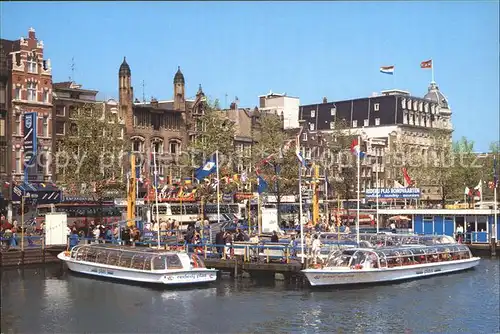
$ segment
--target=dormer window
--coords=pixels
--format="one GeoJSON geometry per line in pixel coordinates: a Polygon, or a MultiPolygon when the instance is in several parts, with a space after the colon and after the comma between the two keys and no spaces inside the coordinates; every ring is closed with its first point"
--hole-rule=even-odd
{"type": "Polygon", "coordinates": [[[332,107],[330,111],[331,111],[331,116],[336,116],[336,107],[332,107]]]}
{"type": "Polygon", "coordinates": [[[27,61],[28,73],[37,73],[37,65],[36,58],[33,56],[28,56],[27,61]]]}
{"type": "Polygon", "coordinates": [[[374,106],[374,111],[379,111],[379,103],[375,103],[374,106]]]}
{"type": "Polygon", "coordinates": [[[311,110],[311,118],[314,118],[315,116],[315,110],[311,110]]]}

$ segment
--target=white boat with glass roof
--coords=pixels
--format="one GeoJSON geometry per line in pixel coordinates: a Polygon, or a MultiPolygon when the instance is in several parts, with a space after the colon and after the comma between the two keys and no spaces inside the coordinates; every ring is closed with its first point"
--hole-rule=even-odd
{"type": "Polygon", "coordinates": [[[149,248],[129,248],[121,246],[109,245],[90,244],[86,245],[77,245],[69,251],[61,252],[57,257],[66,263],[69,269],[74,272],[96,276],[105,277],[129,281],[170,285],[183,284],[197,284],[215,281],[217,277],[217,269],[207,269],[204,263],[198,255],[179,252],[166,251],[149,248]]]}
{"type": "Polygon", "coordinates": [[[325,286],[370,283],[377,283],[417,278],[421,277],[455,272],[472,268],[478,265],[480,261],[480,257],[474,257],[467,246],[462,244],[449,244],[445,245],[426,246],[422,245],[412,247],[368,248],[353,248],[333,251],[322,268],[302,270],[312,286],[325,286]]]}

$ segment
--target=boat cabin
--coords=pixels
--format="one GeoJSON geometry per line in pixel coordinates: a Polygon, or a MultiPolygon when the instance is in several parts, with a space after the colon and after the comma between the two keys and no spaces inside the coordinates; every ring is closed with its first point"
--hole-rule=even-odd
{"type": "MultiPolygon", "coordinates": [[[[490,242],[491,237],[495,235],[495,224],[494,226],[495,211],[491,209],[380,209],[379,212],[382,221],[388,222],[388,217],[396,215],[407,217],[410,220],[408,224],[411,232],[418,234],[422,234],[429,235],[429,234],[455,236],[458,226],[461,226],[466,234],[467,241],[473,243],[486,243],[490,242]]],[[[500,240],[500,227],[496,232],[496,240],[500,240]]],[[[497,208],[496,212],[498,221],[500,221],[500,212],[497,208]]]]}
{"type": "Polygon", "coordinates": [[[449,244],[451,245],[390,248],[381,248],[377,249],[359,248],[341,250],[333,252],[327,260],[326,267],[340,267],[354,269],[367,269],[390,268],[447,261],[471,259],[472,255],[469,249],[466,245],[458,244],[449,244]]]}
{"type": "Polygon", "coordinates": [[[109,266],[122,267],[122,268],[146,271],[155,271],[178,270],[197,268],[205,268],[204,263],[200,257],[195,254],[189,255],[185,253],[179,253],[160,251],[153,249],[133,249],[110,245],[77,245],[70,251],[70,258],[76,261],[89,262],[109,266]]]}

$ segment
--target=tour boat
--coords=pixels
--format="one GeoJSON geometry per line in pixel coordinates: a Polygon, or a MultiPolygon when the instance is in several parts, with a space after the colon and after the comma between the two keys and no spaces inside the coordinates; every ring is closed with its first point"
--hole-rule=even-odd
{"type": "Polygon", "coordinates": [[[370,248],[353,248],[333,251],[323,268],[302,270],[312,286],[325,286],[370,283],[377,283],[410,279],[421,277],[454,272],[473,268],[479,264],[480,258],[473,257],[468,247],[460,244],[430,246],[420,245],[412,247],[370,248]]]}
{"type": "Polygon", "coordinates": [[[69,269],[74,272],[129,281],[170,285],[182,284],[180,285],[207,283],[217,280],[217,270],[206,268],[201,258],[195,254],[190,255],[186,253],[143,248],[126,248],[121,246],[98,244],[89,244],[87,245],[77,245],[69,251],[65,251],[58,254],[58,258],[66,263],[69,269]]]}

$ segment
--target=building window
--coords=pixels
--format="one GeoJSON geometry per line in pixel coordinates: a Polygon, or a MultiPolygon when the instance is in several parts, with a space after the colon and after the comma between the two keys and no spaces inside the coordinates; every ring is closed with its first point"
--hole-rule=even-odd
{"type": "Polygon", "coordinates": [[[42,136],[45,137],[49,137],[49,122],[48,117],[43,117],[42,122],[42,136]]]}
{"type": "Polygon", "coordinates": [[[303,141],[307,141],[307,133],[303,133],[302,135],[302,139],[303,141]]]}
{"type": "Polygon", "coordinates": [[[56,128],[55,130],[57,135],[64,135],[65,133],[65,122],[58,121],[57,123],[56,121],[56,128]]]}
{"type": "Polygon", "coordinates": [[[403,109],[406,109],[406,100],[404,97],[401,101],[401,105],[403,109]]]}
{"type": "Polygon", "coordinates": [[[335,129],[335,122],[330,122],[330,129],[335,129]]]}
{"type": "Polygon", "coordinates": [[[364,119],[364,124],[365,128],[367,126],[369,126],[369,120],[368,119],[364,119]]]}
{"type": "Polygon", "coordinates": [[[309,125],[310,131],[314,131],[315,127],[314,123],[310,123],[309,125]]]}
{"type": "Polygon", "coordinates": [[[163,154],[163,141],[156,139],[151,144],[151,148],[153,153],[154,152],[156,154],[163,154]]]}
{"type": "Polygon", "coordinates": [[[49,103],[49,92],[48,90],[44,90],[43,95],[43,102],[45,103],[49,103]]]}
{"type": "Polygon", "coordinates": [[[56,109],[56,116],[65,116],[65,111],[66,107],[64,106],[57,106],[56,109]]]}
{"type": "Polygon", "coordinates": [[[28,101],[36,101],[37,99],[37,90],[36,83],[30,82],[29,82],[27,86],[28,97],[28,101]]]}
{"type": "Polygon", "coordinates": [[[5,137],[5,119],[0,119],[0,137],[5,137]]]}
{"type": "Polygon", "coordinates": [[[414,111],[418,111],[418,101],[414,101],[413,104],[413,109],[414,111]]]}
{"type": "Polygon", "coordinates": [[[424,108],[424,112],[427,113],[429,112],[429,107],[428,103],[425,103],[424,108]]]}
{"type": "Polygon", "coordinates": [[[14,99],[17,100],[21,100],[21,89],[20,87],[16,87],[15,90],[14,95],[14,99]]]}
{"type": "Polygon", "coordinates": [[[144,143],[141,139],[135,138],[136,139],[132,139],[132,151],[135,152],[144,152],[144,143]]]}
{"type": "Polygon", "coordinates": [[[422,112],[423,110],[423,102],[419,102],[419,111],[422,112]]]}
{"type": "Polygon", "coordinates": [[[15,170],[14,170],[16,174],[21,174],[22,168],[21,151],[20,149],[19,149],[15,151],[15,170]]]}
{"type": "Polygon", "coordinates": [[[22,114],[19,114],[15,116],[15,123],[14,133],[18,135],[21,135],[22,133],[22,114]]]}
{"type": "Polygon", "coordinates": [[[357,127],[357,120],[353,120],[352,125],[353,127],[357,127]]]}
{"type": "Polygon", "coordinates": [[[376,126],[380,125],[380,118],[375,118],[375,124],[376,126]]]}
{"type": "Polygon", "coordinates": [[[29,73],[37,73],[37,65],[36,58],[32,56],[28,56],[27,60],[28,70],[29,73]]]}
{"type": "Polygon", "coordinates": [[[374,106],[374,111],[379,111],[379,103],[375,103],[374,106]]]}
{"type": "Polygon", "coordinates": [[[314,118],[315,116],[315,110],[311,110],[311,118],[314,118]]]}
{"type": "Polygon", "coordinates": [[[177,141],[170,141],[169,146],[170,154],[174,154],[175,155],[180,153],[180,143],[177,141]]]}
{"type": "Polygon", "coordinates": [[[331,111],[331,116],[336,116],[336,107],[332,107],[330,111],[331,111]]]}

